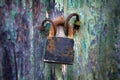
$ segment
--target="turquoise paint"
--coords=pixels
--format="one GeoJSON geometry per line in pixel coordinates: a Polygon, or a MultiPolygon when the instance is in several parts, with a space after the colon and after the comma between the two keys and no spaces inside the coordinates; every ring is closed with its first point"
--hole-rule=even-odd
{"type": "Polygon", "coordinates": [[[55,10],[62,11],[64,6],[63,5],[63,0],[55,0],[56,5],[55,6],[55,10]]]}
{"type": "MultiPolygon", "coordinates": [[[[104,64],[105,66],[107,62],[105,61],[104,61],[106,57],[108,54],[107,50],[109,46],[104,46],[107,45],[108,45],[108,37],[105,37],[110,33],[105,33],[103,29],[105,24],[107,23],[109,24],[108,20],[106,19],[109,18],[105,15],[109,15],[108,14],[106,9],[106,13],[103,12],[104,8],[105,7],[101,7],[104,5],[108,4],[106,0],[105,4],[103,3],[105,2],[100,2],[92,0],[84,1],[83,6],[79,7],[75,7],[75,5],[73,5],[77,3],[72,1],[74,0],[67,0],[67,4],[70,6],[67,6],[66,12],[64,12],[70,14],[73,10],[76,12],[79,13],[82,21],[81,28],[83,30],[80,30],[78,34],[77,36],[76,34],[77,39],[75,39],[76,42],[80,40],[81,42],[81,44],[76,43],[75,48],[76,56],[76,57],[74,58],[78,58],[82,56],[82,63],[80,65],[84,67],[86,67],[87,62],[91,61],[90,60],[94,63],[98,62],[99,63],[99,61],[100,57],[103,62],[101,62],[102,64],[98,64],[94,66],[97,66],[97,65],[99,66],[104,64]],[[75,8],[79,11],[76,11],[74,10],[75,8]],[[84,8],[84,10],[82,13],[82,8],[84,8]],[[82,50],[81,51],[78,49],[82,48],[82,50]],[[84,39],[83,39],[79,37],[84,37],[84,39]],[[83,33],[81,33],[81,31],[85,32],[83,33]],[[83,36],[83,35],[87,35],[88,36],[83,36]],[[83,55],[78,55],[78,54],[82,54],[83,55]],[[86,44],[86,48],[85,46],[84,44],[86,44]],[[91,55],[91,59],[88,59],[90,58],[90,57],[91,55]],[[101,52],[98,51],[100,50],[101,52]],[[100,54],[102,55],[97,55],[100,54]],[[99,37],[100,36],[102,37],[99,37]],[[101,39],[103,40],[100,40],[101,39]],[[102,45],[99,45],[100,44],[102,45]],[[80,45],[82,46],[79,46],[80,45]],[[82,51],[83,50],[85,51],[82,51]]],[[[105,69],[108,67],[104,66],[100,66],[104,68],[102,69],[101,70],[100,68],[100,73],[98,73],[99,71],[99,69],[96,69],[96,67],[95,68],[93,72],[87,73],[89,72],[84,69],[86,68],[82,68],[83,74],[85,75],[79,75],[82,77],[81,80],[87,80],[85,79],[93,80],[96,73],[96,76],[102,75],[100,76],[102,77],[95,77],[101,80],[106,77],[106,80],[108,80],[107,73],[108,71],[105,69]],[[103,71],[104,73],[101,72],[103,71]],[[93,74],[95,75],[92,75],[93,74]],[[89,76],[90,75],[92,76],[89,76]]],[[[76,63],[75,61],[75,65],[77,65],[77,60],[75,59],[76,63]]],[[[79,68],[75,66],[77,69],[74,70],[79,70],[79,68]]],[[[108,66],[109,65],[110,67],[110,64],[106,65],[108,66]]],[[[114,23],[115,22],[111,23],[114,24],[114,23]]],[[[112,34],[114,33],[112,32],[111,32],[112,34]]],[[[112,42],[114,42],[113,40],[112,42]]],[[[109,57],[108,59],[110,59],[109,57]]],[[[93,66],[95,65],[91,65],[93,66]]]]}
{"type": "Polygon", "coordinates": [[[19,5],[19,1],[17,0],[12,1],[18,6],[19,5]]]}
{"type": "Polygon", "coordinates": [[[21,0],[22,5],[23,9],[26,9],[26,0],[21,0]]]}
{"type": "MultiPolygon", "coordinates": [[[[115,46],[119,47],[119,34],[120,30],[119,26],[120,24],[118,22],[120,21],[119,16],[119,0],[109,0],[111,1],[105,0],[75,0],[66,0],[63,6],[63,0],[55,0],[56,5],[55,6],[55,10],[49,14],[54,17],[61,14],[57,14],[56,10],[58,10],[62,11],[64,6],[64,12],[67,18],[68,14],[69,14],[73,12],[77,12],[80,16],[81,22],[81,27],[78,33],[74,36],[75,44],[75,57],[74,64],[71,66],[67,66],[67,74],[65,77],[66,80],[114,80],[118,80],[119,75],[117,69],[120,69],[120,67],[119,63],[117,59],[119,60],[118,56],[114,56],[119,54],[118,50],[116,49],[120,49],[115,46]],[[116,33],[116,32],[116,27],[118,31],[118,33],[116,33]],[[118,38],[114,38],[117,34],[118,38]],[[106,28],[105,29],[105,24],[107,24],[106,28]]],[[[22,0],[22,7],[18,6],[19,2],[18,0],[14,0],[13,7],[10,6],[12,10],[8,10],[5,6],[2,11],[5,15],[3,18],[5,19],[5,24],[2,25],[2,31],[6,32],[7,36],[7,37],[6,41],[1,44],[0,42],[0,59],[4,52],[3,48],[5,47],[9,50],[9,54],[12,55],[11,41],[15,43],[15,47],[18,63],[17,61],[18,67],[18,76],[20,80],[31,80],[29,79],[36,80],[51,80],[51,75],[54,73],[51,73],[51,64],[44,64],[43,59],[45,47],[45,37],[42,37],[42,34],[36,29],[36,25],[33,25],[33,21],[34,16],[32,8],[33,8],[33,4],[32,0],[30,0],[29,7],[30,8],[26,8],[26,0],[22,0]],[[15,19],[14,19],[17,14],[21,17],[18,20],[19,24],[16,23],[15,19]],[[18,42],[18,36],[20,37],[21,41],[18,42]],[[24,17],[25,21],[22,21],[24,17]],[[19,8],[21,8],[21,12],[20,10],[19,8]],[[4,45],[4,47],[1,46],[4,45]]],[[[47,0],[43,1],[40,1],[40,4],[37,4],[42,8],[37,8],[37,12],[38,11],[36,15],[41,15],[36,17],[37,21],[36,19],[37,24],[40,24],[45,17],[45,13],[47,9],[48,8],[44,5],[52,5],[48,3],[47,4],[47,0]]],[[[62,80],[61,65],[55,65],[55,68],[52,68],[52,70],[55,70],[55,76],[58,80],[62,80]]],[[[1,63],[0,65],[0,80],[2,77],[2,65],[1,63]]],[[[4,6],[4,0],[0,0],[0,6],[4,6]]],[[[48,26],[47,29],[49,29],[50,25],[51,24],[47,24],[44,26],[48,26]]],[[[13,64],[13,55],[11,58],[12,63],[10,64],[13,64]]],[[[53,0],[49,1],[53,4],[52,2],[53,0]]],[[[73,21],[75,20],[71,20],[71,24],[73,21]]],[[[12,70],[14,71],[14,66],[12,70]]],[[[12,76],[15,78],[15,75],[12,76]]],[[[0,25],[0,29],[1,31],[1,27],[0,25]]],[[[54,9],[54,7],[51,8],[54,9]]]]}
{"type": "Polygon", "coordinates": [[[0,0],[0,7],[2,7],[4,5],[2,0],[0,0]]]}

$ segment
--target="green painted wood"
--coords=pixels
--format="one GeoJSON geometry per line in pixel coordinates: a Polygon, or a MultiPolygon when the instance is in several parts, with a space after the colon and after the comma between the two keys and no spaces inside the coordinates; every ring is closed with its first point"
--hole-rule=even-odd
{"type": "MultiPolygon", "coordinates": [[[[86,0],[82,1],[77,0],[78,1],[71,0],[67,0],[65,4],[66,4],[65,11],[64,10],[65,15],[75,12],[76,12],[79,14],[80,14],[82,24],[81,25],[81,30],[76,34],[74,38],[76,43],[75,44],[75,62],[73,68],[73,72],[75,72],[73,76],[77,75],[76,76],[76,77],[68,79],[69,80],[101,80],[106,79],[104,80],[109,80],[109,77],[108,77],[111,64],[111,61],[108,60],[113,60],[108,56],[113,55],[111,54],[115,52],[112,50],[110,45],[114,45],[114,40],[111,39],[111,36],[113,36],[108,34],[113,34],[114,36],[113,32],[108,32],[114,29],[109,22],[110,21],[108,15],[109,17],[111,13],[109,13],[109,10],[112,8],[106,8],[107,5],[108,7],[111,3],[107,1],[93,0],[86,0]],[[109,28],[112,27],[113,29],[109,28]],[[110,40],[111,42],[108,41],[110,40]],[[112,42],[113,44],[111,44],[112,42]],[[79,1],[79,4],[78,2],[79,1]],[[82,2],[82,5],[81,3],[82,2]]],[[[117,4],[116,2],[112,1],[113,4],[117,4]]],[[[118,78],[116,74],[116,79],[118,78]]],[[[110,7],[112,7],[114,6],[115,9],[115,5],[110,7]]],[[[113,12],[112,14],[114,14],[113,12]]],[[[113,63],[115,63],[114,61],[113,63]]],[[[114,22],[113,23],[114,25],[114,22]]],[[[68,68],[69,70],[69,67],[68,68]]],[[[69,71],[68,72],[69,74],[69,71]]]]}
{"type": "MultiPolygon", "coordinates": [[[[0,80],[12,80],[16,79],[15,72],[14,56],[13,54],[14,48],[15,46],[15,51],[17,64],[18,76],[18,80],[119,80],[120,70],[120,36],[119,38],[120,32],[120,14],[119,16],[120,10],[120,6],[119,8],[120,1],[118,0],[0,0],[0,55],[0,80]],[[81,27],[79,31],[79,32],[74,35],[75,45],[74,47],[75,51],[75,57],[74,64],[72,65],[51,64],[45,63],[43,61],[43,59],[45,47],[46,36],[44,36],[38,31],[36,27],[40,25],[42,21],[46,18],[46,11],[48,12],[50,20],[51,19],[55,18],[55,17],[63,14],[66,18],[70,13],[76,12],[80,15],[81,23],[81,27]],[[14,44],[15,45],[14,47],[10,47],[14,44]],[[65,70],[63,66],[67,67],[65,68],[65,70]]],[[[71,20],[71,23],[73,23],[73,20],[71,20]]]]}
{"type": "MultiPolygon", "coordinates": [[[[62,65],[60,64],[52,64],[46,63],[46,65],[44,65],[49,67],[45,68],[46,69],[45,74],[45,80],[63,80],[64,77],[62,75],[62,65]],[[49,71],[49,72],[46,71],[50,70],[49,71]]],[[[53,18],[63,14],[63,0],[54,0],[56,1],[52,0],[51,0],[49,4],[48,3],[47,11],[49,12],[48,15],[49,13],[49,18],[53,19],[53,18]],[[52,4],[54,5],[51,5],[52,4]]]]}

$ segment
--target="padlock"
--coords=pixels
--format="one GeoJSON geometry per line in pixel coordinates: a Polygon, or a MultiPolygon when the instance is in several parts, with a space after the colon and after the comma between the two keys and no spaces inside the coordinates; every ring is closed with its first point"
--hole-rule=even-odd
{"type": "MultiPolygon", "coordinates": [[[[71,16],[76,16],[76,21],[79,22],[79,16],[76,14],[74,13],[69,16],[68,17],[66,20],[66,22],[64,18],[65,17],[60,17],[54,18],[56,19],[52,21],[52,20],[47,19],[42,22],[42,25],[41,30],[43,29],[44,23],[48,21],[52,23],[52,26],[50,27],[49,36],[47,38],[45,53],[44,58],[44,62],[50,63],[54,63],[67,64],[73,64],[74,60],[74,46],[73,33],[74,27],[73,29],[69,23],[69,20],[73,17],[71,16]],[[67,35],[67,37],[56,37],[56,31],[57,33],[56,28],[56,27],[60,27],[58,26],[62,26],[67,29],[65,30],[67,35]]],[[[77,25],[79,25],[78,23],[77,25]]]]}

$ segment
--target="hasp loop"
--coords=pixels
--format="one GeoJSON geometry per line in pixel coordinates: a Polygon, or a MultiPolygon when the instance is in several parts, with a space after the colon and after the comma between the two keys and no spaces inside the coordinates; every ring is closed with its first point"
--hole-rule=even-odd
{"type": "Polygon", "coordinates": [[[69,21],[70,21],[72,17],[76,16],[76,19],[74,23],[74,27],[73,28],[77,30],[78,30],[80,26],[80,22],[79,15],[77,13],[73,13],[69,15],[66,20],[65,27],[69,29],[69,21]]]}
{"type": "Polygon", "coordinates": [[[52,24],[51,28],[52,26],[54,31],[54,36],[56,33],[56,29],[55,25],[53,21],[49,19],[46,19],[42,21],[40,28],[40,30],[44,30],[44,28],[45,30],[44,25],[47,21],[51,23],[52,24]]]}

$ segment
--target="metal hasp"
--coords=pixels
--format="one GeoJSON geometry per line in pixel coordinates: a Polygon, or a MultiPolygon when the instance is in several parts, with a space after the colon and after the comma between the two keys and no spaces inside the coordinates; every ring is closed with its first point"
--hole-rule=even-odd
{"type": "Polygon", "coordinates": [[[73,17],[71,16],[76,16],[76,21],[79,20],[79,16],[74,13],[72,14],[65,20],[63,16],[60,16],[53,20],[54,21],[47,19],[43,21],[41,27],[42,25],[41,29],[42,31],[45,22],[50,21],[48,22],[52,23],[51,28],[50,26],[49,36],[47,38],[46,47],[44,59],[44,62],[51,63],[66,64],[73,64],[74,60],[74,46],[73,33],[73,29],[71,25],[69,24],[69,20],[73,17]],[[58,27],[61,26],[65,28],[66,28],[66,32],[67,36],[65,37],[56,37],[56,32],[57,32],[56,28],[58,27]]]}

